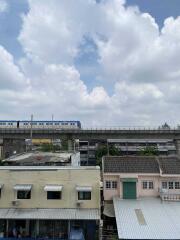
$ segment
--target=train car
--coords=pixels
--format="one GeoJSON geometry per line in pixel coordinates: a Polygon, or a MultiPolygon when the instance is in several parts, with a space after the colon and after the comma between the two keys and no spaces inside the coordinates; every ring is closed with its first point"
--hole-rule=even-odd
{"type": "MultiPolygon", "coordinates": [[[[32,128],[35,129],[79,129],[81,128],[81,124],[80,121],[32,121],[32,128]]],[[[27,129],[31,128],[31,121],[25,120],[27,121],[19,121],[11,120],[5,121],[7,120],[1,120],[0,123],[0,128],[18,128],[27,129]]]]}
{"type": "MultiPolygon", "coordinates": [[[[81,124],[80,121],[32,121],[32,128],[35,129],[76,129],[81,128],[81,124]]],[[[19,124],[19,128],[31,128],[31,121],[20,121],[19,124]]]]}
{"type": "Polygon", "coordinates": [[[19,121],[11,120],[0,120],[0,128],[17,128],[17,122],[19,121]]]}

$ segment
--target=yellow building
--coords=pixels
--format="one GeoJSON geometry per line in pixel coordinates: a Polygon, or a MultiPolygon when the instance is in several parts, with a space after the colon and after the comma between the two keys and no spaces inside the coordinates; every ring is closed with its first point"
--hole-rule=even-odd
{"type": "Polygon", "coordinates": [[[0,217],[1,221],[0,226],[0,235],[8,237],[21,237],[43,237],[65,239],[70,239],[75,234],[83,234],[85,238],[91,240],[95,239],[96,230],[100,219],[100,171],[99,167],[72,167],[44,166],[40,167],[34,166],[14,166],[12,167],[0,167],[0,197],[0,217]]]}

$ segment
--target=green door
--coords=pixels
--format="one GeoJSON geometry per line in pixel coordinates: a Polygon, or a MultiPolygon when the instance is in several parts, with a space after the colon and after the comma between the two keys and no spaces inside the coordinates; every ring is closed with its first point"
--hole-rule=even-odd
{"type": "Polygon", "coordinates": [[[136,182],[123,182],[123,199],[136,199],[136,182]]]}

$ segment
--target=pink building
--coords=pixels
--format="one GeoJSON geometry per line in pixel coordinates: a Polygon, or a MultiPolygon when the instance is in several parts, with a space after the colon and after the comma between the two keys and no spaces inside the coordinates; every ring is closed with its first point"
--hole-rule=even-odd
{"type": "Polygon", "coordinates": [[[159,197],[161,196],[163,200],[180,200],[180,160],[176,157],[157,157],[135,156],[121,156],[115,157],[111,156],[107,156],[103,158],[103,183],[104,199],[105,201],[112,200],[115,196],[121,199],[137,199],[145,197],[159,197]]]}

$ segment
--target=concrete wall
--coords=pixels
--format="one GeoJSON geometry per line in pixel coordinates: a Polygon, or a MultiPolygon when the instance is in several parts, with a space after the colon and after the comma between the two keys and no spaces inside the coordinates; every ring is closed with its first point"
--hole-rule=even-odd
{"type": "Polygon", "coordinates": [[[0,170],[0,183],[4,185],[2,189],[0,201],[0,208],[12,208],[12,204],[11,201],[16,200],[16,191],[12,189],[14,185],[19,184],[32,184],[33,186],[31,192],[31,199],[19,200],[20,203],[18,207],[21,208],[76,208],[77,196],[76,185],[85,186],[92,186],[92,193],[91,200],[87,200],[83,201],[82,208],[99,208],[100,204],[100,169],[84,169],[80,170],[76,169],[60,170],[53,170],[49,171],[45,170],[29,170],[25,171],[17,170],[0,170]],[[44,191],[44,186],[50,184],[56,184],[63,185],[62,196],[62,200],[47,200],[47,192],[44,191]]]}

